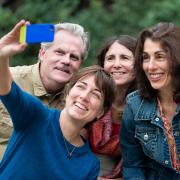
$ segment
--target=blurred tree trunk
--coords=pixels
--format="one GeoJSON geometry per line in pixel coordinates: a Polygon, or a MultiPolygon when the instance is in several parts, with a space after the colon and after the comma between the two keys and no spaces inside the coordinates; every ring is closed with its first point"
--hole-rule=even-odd
{"type": "Polygon", "coordinates": [[[21,3],[21,0],[0,0],[0,3],[2,7],[7,7],[13,11],[15,11],[21,3]]]}
{"type": "Polygon", "coordinates": [[[71,13],[72,16],[76,15],[79,11],[81,11],[85,9],[88,9],[90,6],[90,0],[79,0],[79,1],[76,7],[71,13]]]}
{"type": "Polygon", "coordinates": [[[114,0],[102,0],[103,4],[103,6],[107,9],[111,9],[111,7],[114,3],[114,0]]]}

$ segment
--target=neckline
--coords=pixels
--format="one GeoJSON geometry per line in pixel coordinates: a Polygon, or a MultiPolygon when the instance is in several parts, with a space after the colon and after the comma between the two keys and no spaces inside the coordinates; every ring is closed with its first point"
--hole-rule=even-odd
{"type": "Polygon", "coordinates": [[[55,123],[54,121],[51,123],[54,123],[53,127],[54,125],[55,127],[57,136],[59,143],[60,141],[61,146],[64,146],[65,149],[63,137],[66,141],[66,143],[69,149],[74,149],[72,148],[76,147],[76,151],[72,153],[75,154],[80,154],[84,153],[91,150],[90,149],[89,143],[86,139],[82,139],[84,140],[84,144],[82,146],[78,147],[77,147],[72,144],[65,138],[64,138],[60,125],[59,120],[61,113],[62,112],[58,110],[54,110],[57,112],[55,119],[54,117],[55,123]]]}
{"type": "Polygon", "coordinates": [[[75,152],[76,146],[74,146],[71,150],[71,152],[69,149],[67,143],[67,141],[63,135],[63,139],[64,143],[67,153],[68,158],[69,158],[70,160],[73,155],[74,150],[75,152]]]}

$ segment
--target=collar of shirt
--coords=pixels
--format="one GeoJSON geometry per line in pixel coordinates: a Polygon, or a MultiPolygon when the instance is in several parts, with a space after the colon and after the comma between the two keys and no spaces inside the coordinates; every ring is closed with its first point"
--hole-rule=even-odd
{"type": "Polygon", "coordinates": [[[38,63],[34,65],[32,69],[33,79],[32,78],[33,82],[34,95],[38,97],[48,95],[49,97],[49,95],[46,91],[42,83],[40,76],[40,70],[39,72],[40,63],[38,63]]]}

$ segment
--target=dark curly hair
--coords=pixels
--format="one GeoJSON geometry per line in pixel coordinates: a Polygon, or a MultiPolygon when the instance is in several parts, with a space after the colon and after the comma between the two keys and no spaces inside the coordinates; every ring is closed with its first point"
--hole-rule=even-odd
{"type": "Polygon", "coordinates": [[[135,72],[137,81],[137,85],[141,95],[146,99],[150,100],[153,98],[157,98],[157,90],[153,89],[143,70],[142,66],[143,62],[143,56],[142,58],[143,53],[144,43],[147,38],[150,38],[151,40],[160,42],[161,45],[165,52],[166,52],[170,67],[170,73],[172,77],[174,90],[173,98],[176,102],[180,100],[180,79],[179,81],[180,73],[180,27],[175,26],[173,23],[158,23],[157,25],[152,28],[146,29],[141,32],[138,39],[135,54],[135,72]]]}

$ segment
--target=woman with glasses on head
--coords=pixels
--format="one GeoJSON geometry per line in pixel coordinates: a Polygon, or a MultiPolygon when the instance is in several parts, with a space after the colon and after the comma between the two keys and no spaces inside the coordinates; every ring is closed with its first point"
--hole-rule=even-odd
{"type": "Polygon", "coordinates": [[[177,26],[171,23],[158,23],[155,27],[143,30],[139,36],[136,50],[135,63],[135,68],[138,90],[127,96],[127,104],[123,116],[121,134],[120,133],[123,162],[123,175],[124,179],[131,179],[154,180],[160,179],[165,180],[180,180],[180,83],[179,79],[180,75],[180,27],[177,26]]]}
{"type": "Polygon", "coordinates": [[[117,87],[117,89],[115,101],[109,110],[105,115],[92,125],[89,134],[90,144],[94,152],[95,152],[101,163],[100,166],[100,170],[99,179],[122,179],[121,168],[121,157],[119,143],[119,130],[121,125],[121,121],[122,115],[124,108],[126,95],[130,92],[135,89],[135,79],[133,67],[134,65],[134,55],[136,43],[136,39],[133,37],[125,35],[122,35],[118,37],[114,37],[108,40],[104,45],[100,51],[98,55],[98,64],[103,67],[106,72],[110,73],[114,80],[117,87]]]}

